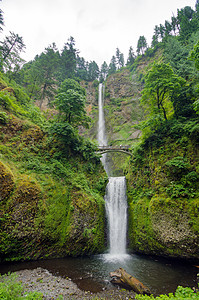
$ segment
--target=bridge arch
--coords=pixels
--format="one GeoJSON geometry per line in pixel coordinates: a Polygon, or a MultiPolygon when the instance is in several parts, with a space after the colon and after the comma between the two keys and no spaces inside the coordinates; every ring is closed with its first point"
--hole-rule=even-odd
{"type": "Polygon", "coordinates": [[[132,156],[132,153],[129,147],[130,146],[114,146],[116,147],[112,146],[98,146],[98,150],[95,152],[102,154],[113,152],[119,152],[132,156]]]}

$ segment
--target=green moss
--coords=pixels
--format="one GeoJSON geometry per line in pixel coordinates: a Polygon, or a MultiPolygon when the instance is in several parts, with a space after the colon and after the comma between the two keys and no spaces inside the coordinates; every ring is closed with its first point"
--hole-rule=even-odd
{"type": "Polygon", "coordinates": [[[3,135],[0,146],[3,161],[0,165],[0,175],[6,179],[3,191],[7,191],[5,201],[0,201],[0,220],[1,224],[0,241],[0,261],[8,260],[12,261],[56,257],[62,257],[68,255],[83,255],[101,252],[104,248],[104,202],[103,197],[107,180],[104,169],[98,160],[92,159],[88,161],[79,154],[72,153],[65,155],[61,146],[56,141],[52,144],[50,139],[36,126],[13,116],[3,127],[3,135]]]}
{"type": "Polygon", "coordinates": [[[198,214],[198,175],[197,171],[199,162],[198,155],[198,146],[187,138],[186,143],[182,145],[177,141],[168,137],[163,146],[146,146],[141,145],[135,149],[134,156],[130,161],[126,169],[127,175],[127,184],[129,207],[129,236],[132,248],[140,252],[177,257],[198,258],[199,223],[198,214]]]}
{"type": "Polygon", "coordinates": [[[0,161],[0,183],[1,181],[0,188],[0,202],[4,200],[10,196],[14,188],[14,178],[12,173],[10,169],[4,164],[0,161]]]}

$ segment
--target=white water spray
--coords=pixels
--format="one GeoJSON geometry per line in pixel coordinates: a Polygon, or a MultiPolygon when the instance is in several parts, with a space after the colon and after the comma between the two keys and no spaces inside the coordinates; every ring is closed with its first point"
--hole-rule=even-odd
{"type": "MultiPolygon", "coordinates": [[[[106,213],[108,221],[108,226],[109,248],[109,253],[105,258],[112,259],[118,259],[123,258],[126,254],[126,243],[127,221],[127,205],[126,188],[125,177],[109,177],[109,182],[107,186],[106,194],[105,198],[106,208],[106,213]]],[[[107,141],[105,131],[105,124],[103,106],[103,86],[101,83],[99,86],[99,96],[98,101],[99,111],[98,134],[98,142],[100,146],[107,146],[107,141]]],[[[103,155],[101,160],[108,175],[109,174],[107,165],[106,160],[106,154],[103,155]]]]}
{"type": "MultiPolygon", "coordinates": [[[[107,145],[107,141],[105,131],[105,123],[103,105],[104,87],[102,83],[99,84],[98,99],[99,119],[98,122],[98,142],[99,146],[105,146],[107,145]]],[[[102,156],[101,161],[104,166],[106,172],[108,175],[108,166],[106,162],[106,154],[105,154],[103,155],[102,156]]]]}
{"type": "Polygon", "coordinates": [[[112,256],[118,256],[126,254],[126,240],[127,218],[127,207],[126,190],[126,186],[125,177],[110,177],[109,182],[107,186],[107,192],[105,197],[106,209],[109,227],[109,241],[110,245],[109,254],[112,256]]]}
{"type": "Polygon", "coordinates": [[[104,118],[103,101],[104,87],[102,83],[100,83],[99,86],[98,103],[99,113],[98,130],[98,142],[100,146],[105,146],[107,145],[107,141],[105,133],[105,122],[104,118]]]}

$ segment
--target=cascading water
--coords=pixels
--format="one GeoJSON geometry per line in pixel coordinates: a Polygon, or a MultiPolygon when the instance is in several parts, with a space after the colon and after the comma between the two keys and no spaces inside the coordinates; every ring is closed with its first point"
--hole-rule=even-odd
{"type": "MultiPolygon", "coordinates": [[[[98,142],[100,146],[105,146],[107,145],[107,141],[105,131],[105,122],[104,118],[103,101],[103,97],[104,87],[102,83],[99,84],[98,99],[98,106],[99,112],[98,129],[98,142]]],[[[105,170],[107,173],[108,175],[108,169],[106,161],[106,154],[104,154],[101,159],[102,163],[104,166],[105,170]]]]}
{"type": "Polygon", "coordinates": [[[107,144],[107,142],[105,132],[105,122],[104,118],[103,103],[103,95],[104,87],[102,83],[100,83],[99,86],[98,103],[99,113],[98,130],[98,142],[100,146],[106,146],[107,144]]]}
{"type": "Polygon", "coordinates": [[[126,240],[127,218],[127,207],[126,190],[126,186],[125,177],[110,177],[109,182],[107,186],[107,192],[105,197],[106,209],[109,227],[109,239],[110,247],[109,252],[110,256],[116,257],[122,255],[126,254],[126,240]]]}
{"type": "MultiPolygon", "coordinates": [[[[114,258],[122,258],[126,253],[126,243],[127,221],[127,205],[126,188],[125,177],[109,177],[109,181],[106,192],[105,201],[106,213],[108,221],[109,247],[109,253],[107,257],[110,259],[114,258]]],[[[99,111],[98,134],[98,142],[100,146],[107,146],[107,141],[105,131],[105,124],[103,106],[103,86],[101,83],[99,86],[99,97],[98,101],[99,111]]],[[[108,166],[106,162],[106,154],[103,154],[102,158],[102,162],[107,173],[109,176],[109,170],[108,166]]]]}

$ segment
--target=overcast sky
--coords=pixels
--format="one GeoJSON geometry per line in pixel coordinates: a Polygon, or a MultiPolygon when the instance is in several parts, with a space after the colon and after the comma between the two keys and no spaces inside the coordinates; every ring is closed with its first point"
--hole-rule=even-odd
{"type": "Polygon", "coordinates": [[[32,60],[36,55],[41,53],[49,45],[55,42],[59,50],[61,50],[69,37],[73,36],[76,42],[76,48],[80,50],[80,56],[84,57],[87,61],[96,61],[99,66],[105,61],[109,64],[112,56],[115,55],[117,46],[124,55],[126,61],[130,47],[131,45],[136,53],[137,42],[140,36],[144,34],[150,46],[155,25],[164,24],[165,20],[170,21],[172,14],[177,15],[177,10],[186,6],[190,6],[195,9],[196,0],[102,0],[98,1],[94,0],[2,0],[0,6],[4,13],[4,22],[5,24],[3,34],[7,34],[12,31],[22,36],[26,47],[26,52],[22,57],[28,61],[32,60]]]}

